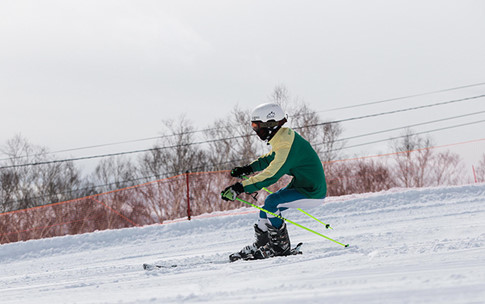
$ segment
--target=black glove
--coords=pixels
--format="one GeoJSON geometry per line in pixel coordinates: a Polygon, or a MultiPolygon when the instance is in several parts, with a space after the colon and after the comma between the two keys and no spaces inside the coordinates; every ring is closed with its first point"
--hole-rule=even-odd
{"type": "Polygon", "coordinates": [[[248,175],[254,172],[250,165],[246,165],[248,166],[236,167],[231,170],[231,171],[230,175],[234,177],[239,177],[239,178],[245,175],[248,175]]]}
{"type": "Polygon", "coordinates": [[[235,184],[230,186],[224,189],[221,193],[221,197],[223,200],[230,201],[234,201],[237,197],[240,194],[244,192],[244,188],[242,184],[241,183],[237,183],[235,184]]]}

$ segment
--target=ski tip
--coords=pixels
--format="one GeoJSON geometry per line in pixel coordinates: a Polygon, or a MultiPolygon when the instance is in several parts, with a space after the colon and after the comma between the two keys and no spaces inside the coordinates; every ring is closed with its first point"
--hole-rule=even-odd
{"type": "Polygon", "coordinates": [[[243,257],[239,254],[241,253],[234,253],[230,255],[229,256],[229,260],[230,262],[234,262],[242,259],[243,257]]]}
{"type": "Polygon", "coordinates": [[[349,247],[349,244],[346,244],[345,246],[346,248],[349,247]]]}
{"type": "Polygon", "coordinates": [[[233,257],[229,257],[229,262],[232,262],[230,263],[241,260],[242,258],[237,257],[239,258],[233,257]]]}
{"type": "Polygon", "coordinates": [[[148,271],[157,269],[168,268],[175,268],[179,266],[178,264],[165,265],[155,264],[145,264],[147,263],[143,264],[143,269],[148,271]]]}

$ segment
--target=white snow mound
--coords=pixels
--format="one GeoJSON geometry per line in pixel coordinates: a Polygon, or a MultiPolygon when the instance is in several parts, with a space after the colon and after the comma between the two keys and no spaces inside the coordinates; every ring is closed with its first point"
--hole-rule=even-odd
{"type": "Polygon", "coordinates": [[[390,303],[485,303],[485,184],[450,187],[412,189],[395,189],[384,192],[329,198],[324,206],[306,211],[325,222],[330,223],[334,229],[329,229],[296,210],[285,211],[283,215],[289,219],[351,246],[346,248],[293,225],[288,226],[292,243],[304,242],[302,255],[255,261],[228,262],[228,255],[253,241],[253,225],[257,213],[227,215],[169,224],[117,230],[0,245],[0,303],[186,303],[390,303]],[[155,262],[167,267],[152,271],[143,271],[142,264],[155,262]]]}

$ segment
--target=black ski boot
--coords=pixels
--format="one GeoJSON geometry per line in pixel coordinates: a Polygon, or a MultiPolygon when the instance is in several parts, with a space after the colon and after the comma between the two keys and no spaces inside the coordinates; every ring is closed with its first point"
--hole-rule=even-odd
{"type": "Polygon", "coordinates": [[[286,256],[292,254],[290,241],[285,221],[282,226],[278,229],[271,225],[267,224],[269,236],[269,241],[266,245],[259,247],[257,251],[253,255],[255,259],[265,259],[270,257],[279,256],[286,256]]]}
{"type": "Polygon", "coordinates": [[[255,224],[254,227],[256,240],[253,244],[246,246],[240,251],[236,253],[231,254],[229,257],[231,262],[241,259],[248,260],[256,259],[254,257],[254,253],[261,247],[269,243],[269,238],[268,233],[267,231],[263,231],[259,228],[257,224],[255,224]]]}

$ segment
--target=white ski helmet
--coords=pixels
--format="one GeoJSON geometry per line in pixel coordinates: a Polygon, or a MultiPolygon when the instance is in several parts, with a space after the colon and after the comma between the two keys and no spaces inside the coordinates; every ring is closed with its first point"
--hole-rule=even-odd
{"type": "Polygon", "coordinates": [[[286,115],[282,108],[278,105],[274,103],[266,103],[260,105],[253,109],[251,116],[251,121],[256,121],[267,122],[272,120],[276,121],[280,121],[286,118],[286,115]]]}
{"type": "Polygon", "coordinates": [[[274,103],[266,103],[258,106],[252,111],[251,117],[251,121],[253,130],[257,133],[261,140],[268,141],[273,137],[283,124],[287,122],[287,116],[283,110],[280,106],[274,103]]]}

